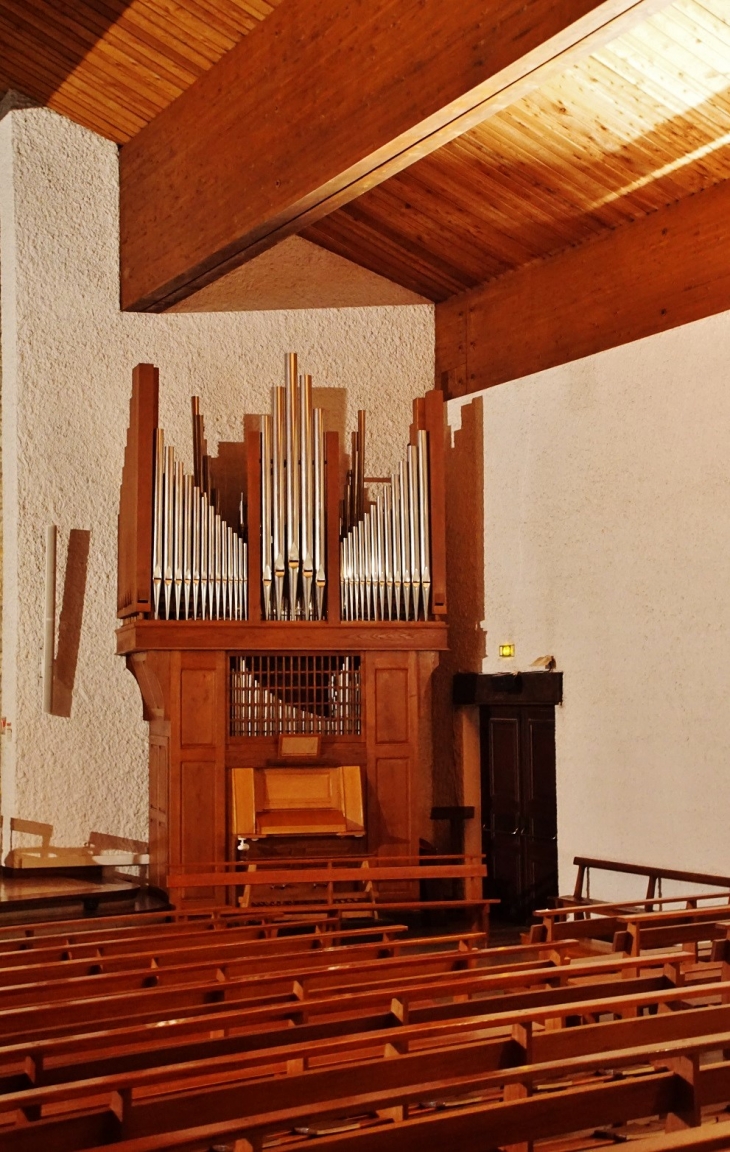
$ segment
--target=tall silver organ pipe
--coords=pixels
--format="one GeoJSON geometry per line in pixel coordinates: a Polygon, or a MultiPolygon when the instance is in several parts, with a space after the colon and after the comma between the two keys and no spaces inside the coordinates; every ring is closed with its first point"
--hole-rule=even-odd
{"type": "MultiPolygon", "coordinates": [[[[217,512],[210,494],[200,489],[195,474],[186,473],[172,446],[166,445],[163,430],[157,429],[155,440],[155,463],[153,493],[153,602],[155,618],[184,620],[193,619],[247,619],[247,546],[242,537],[243,526],[232,528],[217,512]]],[[[202,417],[194,422],[194,454],[197,458],[196,470],[201,473],[200,448],[202,441],[202,417]]]]}
{"type": "MultiPolygon", "coordinates": [[[[152,541],[152,599],[155,618],[185,620],[248,619],[248,552],[244,494],[235,512],[236,523],[228,522],[233,493],[239,495],[223,465],[216,466],[208,454],[199,397],[192,397],[193,469],[189,474],[161,429],[155,430],[152,541]]],[[[330,593],[339,596],[339,614],[344,621],[429,621],[432,610],[431,493],[428,431],[416,427],[403,457],[389,477],[367,478],[365,458],[366,415],[359,410],[340,513],[338,550],[340,587],[330,593]]],[[[312,377],[299,372],[295,353],[285,357],[284,385],[273,388],[272,412],[261,419],[261,615],[266,620],[325,620],[327,609],[327,507],[324,411],[314,407],[312,377]]],[[[339,483],[336,461],[329,482],[339,483]]]]}
{"type": "Polygon", "coordinates": [[[374,502],[366,495],[362,448],[364,437],[364,422],[353,436],[353,449],[357,456],[349,479],[344,508],[341,559],[341,606],[344,620],[396,620],[413,621],[430,619],[431,556],[430,503],[428,431],[417,431],[416,444],[408,446],[405,458],[387,480],[371,481],[383,485],[374,502]],[[362,512],[355,523],[348,525],[348,517],[357,501],[353,494],[361,483],[363,494],[362,512]]]}
{"type": "Polygon", "coordinates": [[[285,387],[274,388],[273,417],[264,417],[262,432],[261,522],[262,532],[262,587],[265,618],[278,620],[323,619],[325,615],[326,570],[325,565],[326,520],[324,470],[324,430],[323,411],[312,404],[312,378],[307,375],[298,376],[296,355],[288,354],[285,359],[285,387]],[[273,570],[273,596],[270,588],[273,570]]]}
{"type": "Polygon", "coordinates": [[[272,519],[271,528],[262,523],[263,543],[264,551],[268,545],[268,536],[272,540],[275,593],[273,619],[285,619],[284,587],[286,578],[285,549],[286,500],[285,479],[285,389],[277,387],[274,392],[274,426],[272,468],[272,519]]]}
{"type": "Polygon", "coordinates": [[[326,538],[324,434],[323,409],[313,409],[313,475],[314,553],[315,600],[316,615],[318,619],[323,619],[325,610],[326,570],[325,566],[326,556],[325,542],[326,538]]]}
{"type": "MultiPolygon", "coordinates": [[[[271,415],[264,415],[262,422],[262,473],[261,496],[261,522],[265,525],[271,524],[272,508],[272,421],[271,415]]],[[[266,620],[271,619],[272,609],[272,585],[273,577],[272,548],[268,546],[263,548],[262,554],[263,613],[266,620]]]]}

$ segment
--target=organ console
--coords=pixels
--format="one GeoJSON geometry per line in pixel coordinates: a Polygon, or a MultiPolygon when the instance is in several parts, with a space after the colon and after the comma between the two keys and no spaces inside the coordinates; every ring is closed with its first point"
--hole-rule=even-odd
{"type": "MultiPolygon", "coordinates": [[[[152,883],[164,889],[169,871],[232,861],[243,836],[251,859],[268,855],[418,855],[419,837],[428,836],[431,783],[430,680],[446,641],[444,466],[444,403],[438,390],[414,402],[413,421],[402,458],[387,477],[366,476],[366,415],[360,411],[345,459],[326,411],[313,403],[313,382],[290,352],[285,358],[284,384],[273,387],[270,413],[243,417],[244,442],[209,456],[199,397],[192,397],[192,468],[158,424],[158,370],[144,363],[134,369],[129,426],[120,494],[117,647],[139,684],[150,734],[150,850],[152,883]]],[[[196,889],[187,902],[209,900],[214,893],[196,889]]]]}

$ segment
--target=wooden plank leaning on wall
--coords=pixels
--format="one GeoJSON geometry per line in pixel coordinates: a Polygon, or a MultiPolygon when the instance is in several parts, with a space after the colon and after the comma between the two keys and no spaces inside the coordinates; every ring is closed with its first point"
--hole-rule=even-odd
{"type": "Polygon", "coordinates": [[[451,298],[436,308],[436,382],[449,399],[503,383],[709,316],[730,308],[730,180],[617,229],[601,238],[564,251],[451,298]]]}

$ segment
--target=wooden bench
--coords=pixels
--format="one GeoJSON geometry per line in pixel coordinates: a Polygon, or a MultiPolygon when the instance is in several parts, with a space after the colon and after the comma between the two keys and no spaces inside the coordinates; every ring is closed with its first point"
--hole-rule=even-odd
{"type": "MultiPolygon", "coordinates": [[[[730,978],[724,957],[698,965],[692,950],[622,955],[586,952],[575,938],[486,949],[483,936],[465,931],[442,939],[414,938],[379,924],[324,933],[307,921],[290,922],[289,935],[271,937],[267,925],[221,926],[217,917],[180,931],[182,921],[160,922],[158,936],[136,924],[102,927],[99,939],[81,930],[59,959],[59,934],[32,938],[24,972],[17,938],[0,945],[0,1149],[10,1152],[57,1148],[70,1152],[113,1146],[128,1152],[203,1151],[220,1142],[257,1152],[265,1141],[283,1139],[286,1146],[369,1152],[397,1136],[400,1147],[528,1147],[532,1140],[573,1133],[579,1117],[597,1125],[647,1114],[650,1101],[673,1116],[698,1118],[698,1099],[714,1105],[730,1075],[718,1053],[730,1048],[730,978]],[[683,1068],[695,1069],[689,1091],[678,1083],[683,1068]],[[317,1135],[342,1122],[351,1132],[317,1135]],[[291,1132],[295,1123],[310,1131],[309,1137],[291,1132]]],[[[713,919],[710,909],[682,909],[653,914],[641,908],[630,913],[642,933],[687,926],[676,920],[699,910],[698,931],[713,919]]]]}
{"type": "MultiPolygon", "coordinates": [[[[728,1068],[724,1060],[700,1065],[700,1059],[711,1055],[722,1044],[730,1044],[730,1032],[667,1044],[660,1055],[650,1045],[604,1053],[608,1073],[596,1074],[596,1054],[550,1064],[449,1077],[441,1075],[428,1081],[384,1088],[350,1081],[349,1089],[327,1098],[326,1092],[337,1085],[333,1078],[322,1077],[320,1095],[316,1095],[313,1072],[307,1086],[316,1100],[300,1105],[294,1092],[284,1107],[265,1109],[269,1094],[262,1090],[255,1112],[247,1112],[240,1097],[231,1101],[237,1116],[185,1129],[183,1116],[196,1117],[184,1108],[176,1132],[165,1137],[142,1135],[116,1142],[117,1152],[157,1152],[173,1148],[178,1152],[199,1152],[201,1137],[216,1143],[224,1139],[240,1140],[239,1148],[260,1149],[266,1136],[290,1134],[292,1129],[315,1133],[303,1146],[316,1152],[417,1152],[424,1147],[440,1152],[456,1148],[469,1152],[528,1143],[606,1125],[616,1115],[630,1121],[665,1114],[668,1132],[698,1121],[700,1098],[707,1104],[721,1104],[726,1097],[728,1068]],[[539,1088],[571,1076],[575,1083],[542,1094],[539,1088]],[[649,1065],[640,1077],[616,1077],[616,1071],[649,1065]],[[691,1082],[681,1071],[685,1065],[697,1069],[691,1082]],[[325,1134],[330,1119],[338,1121],[333,1134],[325,1134]]],[[[19,1129],[7,1145],[12,1152],[26,1152],[30,1147],[27,1130],[19,1129]]],[[[669,1148],[670,1144],[655,1143],[656,1148],[669,1148]]],[[[124,1110],[118,1124],[124,1130],[124,1110]]]]}
{"type": "MultiPolygon", "coordinates": [[[[181,1069],[165,1070],[152,1072],[150,1077],[118,1079],[112,1084],[108,1081],[102,1086],[97,1076],[92,1083],[84,1085],[71,1085],[66,1092],[62,1090],[32,1091],[9,1096],[0,1103],[6,1112],[19,1107],[23,1108],[25,1120],[32,1120],[35,1110],[46,1105],[57,1107],[62,1100],[80,1100],[91,1095],[92,1100],[97,1101],[97,1092],[103,1090],[113,1094],[130,1089],[135,1083],[138,1088],[146,1085],[147,1089],[154,1084],[163,1085],[168,1083],[171,1075],[175,1084],[181,1076],[181,1069]]],[[[67,1121],[60,1121],[54,1126],[43,1126],[44,1139],[59,1139],[67,1121]]],[[[604,970],[609,966],[606,962],[593,963],[589,965],[577,964],[575,968],[575,976],[585,975],[586,966],[592,970],[604,970]]],[[[626,996],[632,995],[630,988],[624,984],[625,990],[621,1003],[609,1002],[609,1007],[620,1011],[624,1010],[626,996]]],[[[220,1114],[221,1096],[216,1096],[212,1106],[219,1111],[215,1114],[220,1114]]],[[[199,1074],[199,1069],[189,1068],[187,1073],[194,1077],[199,1074]]],[[[564,967],[560,974],[561,981],[569,974],[564,967]]],[[[594,991],[591,987],[583,989],[583,997],[587,992],[594,991]]],[[[199,1112],[201,1102],[198,1097],[195,1105],[199,1112]]],[[[591,1010],[595,1011],[595,1001],[590,1001],[591,1010]]],[[[351,1076],[352,1070],[349,1066],[344,1072],[351,1076]]],[[[444,1060],[441,1050],[436,1060],[444,1060]]],[[[473,1053],[470,1062],[466,1067],[473,1067],[473,1053]]],[[[92,1125],[98,1121],[98,1116],[90,1121],[92,1125]]],[[[625,969],[626,961],[622,961],[618,963],[625,969]]],[[[523,1019],[523,1032],[527,1023],[523,1019]]],[[[145,1100],[149,1100],[149,1094],[145,1093],[145,1100]]],[[[503,1017],[509,1015],[504,1012],[499,1015],[503,1017]]],[[[25,1137],[21,1135],[21,1147],[25,1137]]],[[[90,1128],[84,1129],[89,1135],[90,1128]]],[[[9,1147],[16,1146],[10,1143],[9,1147]]]]}
{"type": "MultiPolygon", "coordinates": [[[[293,1123],[309,1121],[311,1128],[333,1116],[354,1115],[359,1129],[364,1111],[388,1127],[365,1127],[380,1148],[380,1135],[391,1134],[393,1122],[406,1142],[416,1139],[415,1128],[428,1147],[447,1148],[453,1138],[457,1147],[502,1146],[506,1133],[525,1141],[582,1127],[586,1115],[597,1125],[605,1122],[607,1096],[614,1115],[632,1118],[664,1111],[681,1121],[696,1106],[674,1069],[686,1060],[698,1069],[698,1092],[706,1102],[721,1100],[728,1076],[722,1061],[725,1084],[705,1064],[699,1072],[699,1060],[730,1046],[730,1031],[686,1035],[667,1039],[667,1030],[682,1015],[622,1021],[624,1043],[608,1049],[594,1027],[591,1051],[539,1057],[530,1049],[526,1062],[508,1067],[494,1063],[495,1050],[481,1045],[400,1056],[395,1060],[355,1062],[333,1069],[298,1069],[278,1077],[233,1084],[194,1084],[181,1096],[175,1069],[156,1069],[145,1078],[89,1082],[57,1090],[49,1089],[7,1096],[6,1105],[29,1113],[23,1125],[3,1135],[6,1152],[22,1152],[34,1148],[33,1137],[51,1148],[60,1137],[67,1148],[69,1134],[75,1138],[74,1147],[87,1147],[94,1137],[113,1142],[120,1152],[148,1152],[152,1149],[197,1149],[203,1132],[212,1139],[243,1136],[256,1150],[267,1135],[290,1130],[293,1123]],[[469,1118],[469,1125],[432,1129],[430,1119],[445,1114],[428,1101],[457,1101],[466,1094],[481,1094],[485,1099],[467,1103],[449,1118],[469,1118]],[[33,1121],[33,1108],[57,1108],[66,1101],[95,1100],[94,1111],[86,1115],[33,1121]],[[514,1109],[514,1100],[538,1099],[538,1089],[569,1076],[586,1081],[541,1099],[550,1105],[514,1109]],[[616,1081],[616,1070],[650,1065],[639,1081],[616,1081]],[[659,1052],[655,1032],[658,1023],[664,1031],[659,1052]],[[175,1099],[165,1099],[165,1090],[176,1084],[175,1099]],[[661,1086],[661,1095],[643,1090],[661,1086]],[[157,1087],[159,1095],[148,1095],[151,1087],[157,1087]],[[136,1137],[125,1141],[125,1130],[136,1137]],[[144,1089],[135,1100],[134,1089],[144,1089]]],[[[341,1148],[356,1150],[363,1141],[346,1139],[341,1148]]],[[[575,1038],[573,1028],[563,1034],[569,1044],[575,1038]]],[[[696,1013],[693,1026],[702,1028],[696,1013]]]]}
{"type": "Polygon", "coordinates": [[[597,942],[610,942],[613,950],[639,954],[643,949],[694,946],[695,952],[699,942],[711,942],[725,934],[725,923],[730,913],[730,907],[725,904],[703,907],[696,906],[703,897],[666,898],[660,901],[638,901],[634,906],[604,903],[591,905],[565,905],[558,909],[545,909],[534,913],[541,921],[530,928],[529,939],[534,942],[554,942],[564,937],[597,942]],[[665,904],[682,902],[685,908],[665,910],[665,904]],[[646,906],[661,903],[661,910],[646,911],[646,906]]]}
{"type": "Polygon", "coordinates": [[[573,862],[577,868],[575,887],[572,895],[557,897],[558,904],[572,905],[591,902],[590,883],[592,871],[627,874],[647,879],[645,896],[649,902],[656,896],[662,897],[661,887],[664,880],[680,882],[679,883],[721,888],[724,896],[730,888],[730,876],[661,867],[631,864],[626,862],[581,856],[575,856],[573,862]]]}
{"type": "Polygon", "coordinates": [[[653,911],[668,910],[669,905],[682,905],[681,910],[690,910],[698,907],[706,901],[712,901],[719,910],[726,905],[730,908],[730,890],[695,894],[682,894],[674,896],[645,898],[636,900],[601,902],[597,901],[568,903],[568,897],[562,897],[559,906],[535,910],[532,917],[539,922],[531,927],[538,930],[542,924],[546,929],[549,939],[555,924],[566,922],[580,921],[596,917],[653,911]]]}
{"type": "Polygon", "coordinates": [[[220,981],[213,971],[205,981],[148,987],[134,987],[111,994],[84,988],[85,997],[75,998],[72,984],[65,990],[59,986],[43,990],[42,984],[7,990],[5,1004],[0,1010],[0,1035],[19,1042],[40,1036],[57,1037],[77,1031],[111,1027],[115,1021],[144,1024],[180,1016],[210,1016],[227,1006],[236,1007],[238,1026],[262,1029],[280,1024],[297,1027],[313,1019],[370,1017],[373,1027],[386,1026],[394,1019],[426,1022],[488,1012],[500,1006],[517,1008],[543,1004],[566,1004],[584,995],[579,979],[593,979],[592,996],[613,996],[618,982],[624,992],[660,990],[683,979],[682,966],[690,957],[672,956],[671,966],[664,957],[616,958],[580,966],[556,965],[548,969],[544,964],[510,973],[455,972],[423,978],[395,991],[390,980],[383,987],[301,995],[295,973],[290,979],[290,992],[284,996],[263,987],[257,1001],[257,978],[238,977],[220,981]],[[19,1002],[8,1004],[13,992],[19,1002]]]}
{"type": "Polygon", "coordinates": [[[166,886],[173,896],[196,888],[241,889],[241,904],[253,910],[262,903],[291,915],[304,908],[315,910],[323,906],[339,909],[343,914],[376,916],[385,912],[416,913],[440,911],[470,914],[474,929],[487,931],[490,905],[499,902],[493,899],[454,896],[425,899],[383,892],[382,886],[408,888],[425,881],[462,882],[472,887],[486,876],[486,868],[481,857],[432,856],[415,858],[401,857],[368,857],[282,861],[259,860],[247,865],[230,865],[212,870],[173,872],[167,875],[166,886]],[[281,891],[287,889],[299,894],[297,898],[282,898],[281,891]]]}

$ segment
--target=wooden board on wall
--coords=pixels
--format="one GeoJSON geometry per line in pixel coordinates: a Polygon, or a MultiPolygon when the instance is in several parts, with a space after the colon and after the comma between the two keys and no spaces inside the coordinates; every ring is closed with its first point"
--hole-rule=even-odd
{"type": "Polygon", "coordinates": [[[730,309],[730,181],[725,181],[591,242],[526,267],[445,302],[436,308],[436,380],[451,398],[534,373],[730,309]]]}

